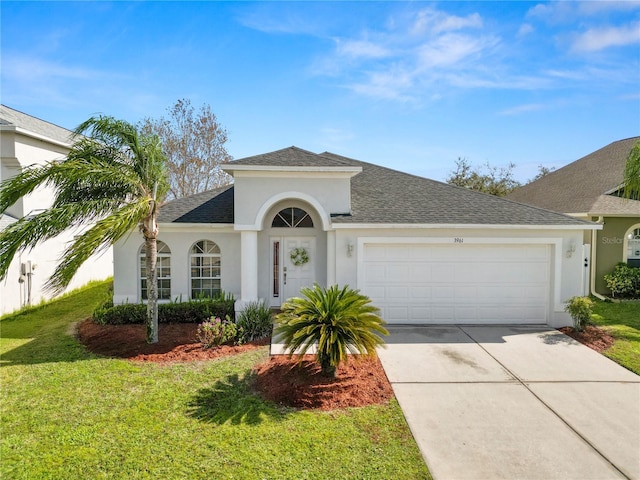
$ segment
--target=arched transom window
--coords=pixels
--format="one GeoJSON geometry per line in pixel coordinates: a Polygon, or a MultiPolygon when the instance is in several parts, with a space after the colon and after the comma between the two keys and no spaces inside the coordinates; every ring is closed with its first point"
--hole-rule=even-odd
{"type": "Polygon", "coordinates": [[[274,218],[272,224],[272,228],[313,228],[313,222],[309,214],[300,208],[289,207],[280,211],[274,218]]]}
{"type": "MultiPolygon", "coordinates": [[[[171,297],[171,252],[168,246],[163,241],[157,240],[157,261],[156,268],[157,274],[158,300],[169,300],[171,297]]],[[[139,261],[140,267],[140,275],[141,297],[145,301],[148,297],[146,263],[146,245],[143,244],[140,251],[139,261]]]]}
{"type": "Polygon", "coordinates": [[[195,243],[190,251],[191,298],[194,299],[206,297],[211,298],[221,295],[221,259],[220,248],[215,242],[208,240],[202,240],[195,243]]]}

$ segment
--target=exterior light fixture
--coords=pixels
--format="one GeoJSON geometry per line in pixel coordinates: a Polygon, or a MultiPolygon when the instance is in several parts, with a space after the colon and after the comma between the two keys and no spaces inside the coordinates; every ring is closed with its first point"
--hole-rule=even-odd
{"type": "Polygon", "coordinates": [[[354,247],[352,242],[350,240],[347,244],[347,256],[352,258],[353,252],[354,247]]]}

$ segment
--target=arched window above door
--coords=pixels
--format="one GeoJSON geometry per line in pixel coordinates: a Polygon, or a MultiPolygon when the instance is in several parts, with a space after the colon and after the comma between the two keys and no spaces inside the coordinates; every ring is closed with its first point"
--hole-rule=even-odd
{"type": "Polygon", "coordinates": [[[312,219],[308,213],[302,209],[294,207],[289,207],[281,210],[273,219],[271,228],[312,228],[314,227],[312,219]]]}

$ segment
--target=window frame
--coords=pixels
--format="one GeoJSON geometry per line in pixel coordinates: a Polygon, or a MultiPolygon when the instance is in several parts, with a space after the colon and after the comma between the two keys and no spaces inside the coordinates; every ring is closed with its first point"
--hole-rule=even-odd
{"type": "MultiPolygon", "coordinates": [[[[158,288],[158,302],[162,303],[171,301],[172,278],[171,269],[171,257],[172,253],[170,247],[164,242],[160,240],[156,240],[157,246],[156,268],[158,288]]],[[[146,285],[147,278],[146,273],[146,244],[143,243],[138,252],[138,285],[140,301],[144,303],[148,302],[148,289],[146,285]],[[143,281],[145,286],[143,288],[143,281]]]]}
{"type": "Polygon", "coordinates": [[[309,228],[311,229],[315,227],[313,219],[307,211],[299,207],[285,207],[277,212],[274,216],[271,223],[271,228],[309,228]]]}
{"type": "Polygon", "coordinates": [[[222,256],[221,249],[218,243],[209,239],[202,239],[193,243],[190,247],[188,257],[189,279],[189,298],[195,300],[203,297],[202,293],[209,289],[205,298],[214,298],[218,296],[222,293],[222,256]],[[204,248],[207,242],[213,245],[217,251],[210,251],[211,247],[204,248]],[[207,288],[203,286],[205,281],[211,281],[212,286],[207,288]],[[199,270],[200,276],[193,276],[194,269],[199,270]],[[193,264],[193,259],[200,259],[198,266],[193,264]],[[202,275],[208,268],[211,273],[209,276],[202,275]],[[194,281],[200,282],[200,287],[194,287],[194,281]],[[201,251],[194,251],[197,246],[201,251]],[[217,268],[217,275],[212,274],[217,268]],[[217,265],[213,260],[217,258],[217,265]],[[217,284],[217,288],[212,285],[217,284]],[[202,246],[198,247],[200,243],[202,246]]]}

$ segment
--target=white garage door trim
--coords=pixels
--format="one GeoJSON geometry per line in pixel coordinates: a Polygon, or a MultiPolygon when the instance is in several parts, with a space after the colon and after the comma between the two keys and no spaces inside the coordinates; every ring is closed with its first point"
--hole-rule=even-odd
{"type": "Polygon", "coordinates": [[[549,321],[552,315],[551,304],[555,311],[562,311],[562,306],[559,301],[561,289],[562,238],[532,238],[528,237],[520,238],[501,238],[467,237],[462,236],[458,237],[429,237],[425,238],[407,237],[358,237],[357,276],[357,286],[366,294],[365,283],[365,261],[364,254],[366,245],[377,244],[399,245],[406,244],[428,244],[436,246],[448,246],[449,249],[474,245],[482,246],[513,245],[511,246],[544,245],[550,246],[549,253],[549,268],[551,273],[549,281],[552,286],[548,294],[547,306],[544,321],[549,321]]]}

